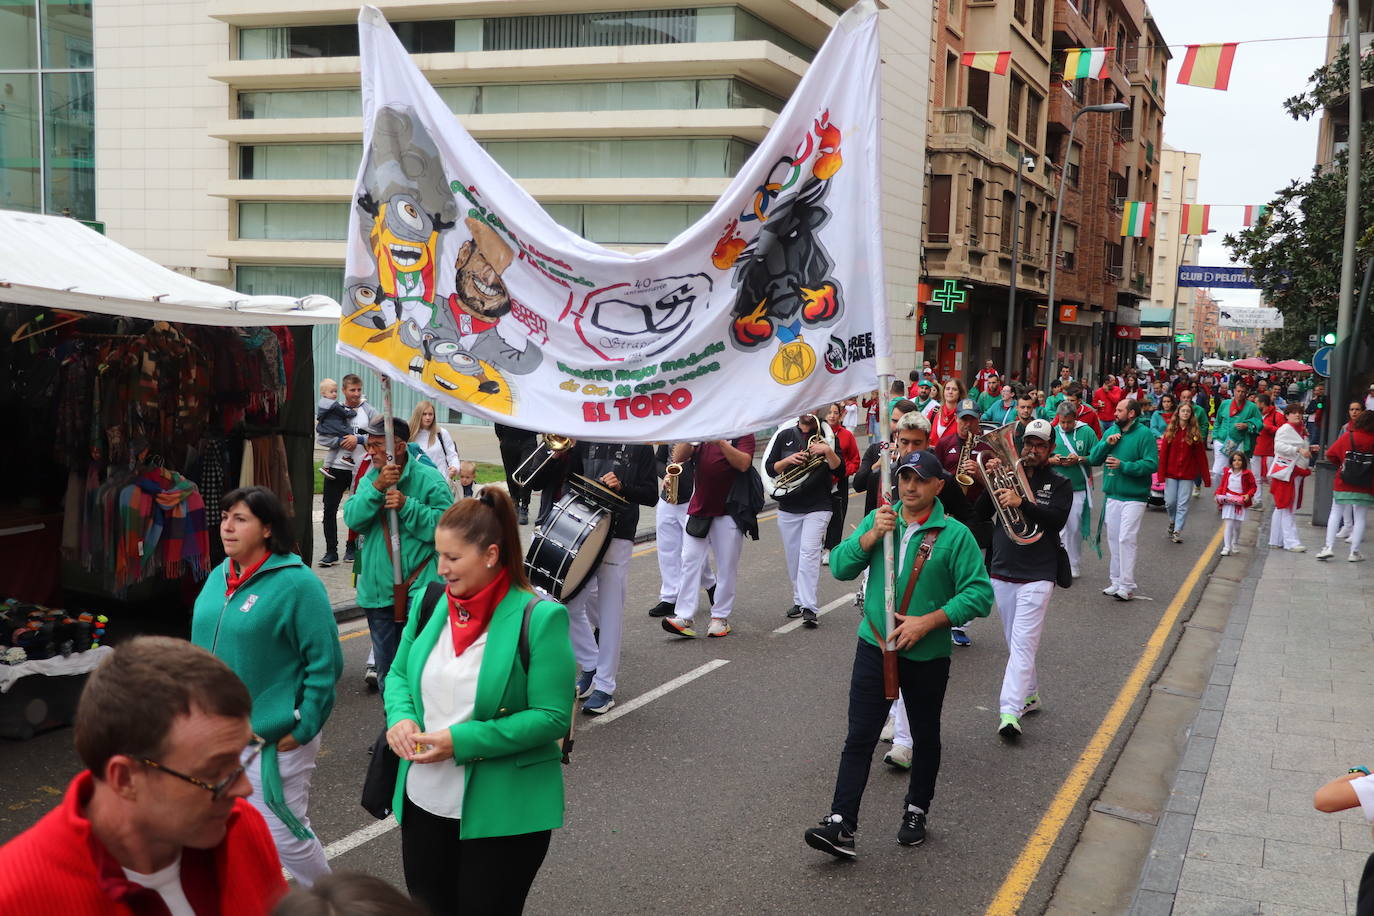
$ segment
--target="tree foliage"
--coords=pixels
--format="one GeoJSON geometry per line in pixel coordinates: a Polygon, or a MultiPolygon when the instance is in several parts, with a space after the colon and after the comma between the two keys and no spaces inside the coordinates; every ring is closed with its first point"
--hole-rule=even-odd
{"type": "MultiPolygon", "coordinates": [[[[1223,238],[1234,260],[1249,264],[1266,300],[1284,315],[1285,329],[1265,335],[1261,353],[1266,359],[1311,358],[1309,335],[1335,330],[1339,300],[1343,247],[1348,156],[1342,151],[1328,168],[1317,167],[1305,181],[1295,180],[1275,194],[1265,220],[1223,238]]],[[[1306,119],[1344,98],[1348,84],[1348,58],[1343,49],[1340,58],[1313,73],[1304,92],[1285,101],[1283,106],[1294,119],[1306,119]]],[[[1360,227],[1374,227],[1374,121],[1365,121],[1361,154],[1360,227]]],[[[1362,73],[1366,81],[1374,84],[1374,53],[1361,59],[1362,73]]],[[[1361,256],[1374,249],[1374,238],[1367,232],[1359,247],[1361,256]]],[[[1374,322],[1367,322],[1362,336],[1369,338],[1374,330],[1374,322]]]]}

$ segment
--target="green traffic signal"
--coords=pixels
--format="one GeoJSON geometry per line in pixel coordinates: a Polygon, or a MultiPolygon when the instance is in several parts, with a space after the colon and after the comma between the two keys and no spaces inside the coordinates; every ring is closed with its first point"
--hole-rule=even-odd
{"type": "Polygon", "coordinates": [[[1334,345],[1336,341],[1336,336],[1334,332],[1328,332],[1322,335],[1322,341],[1324,345],[1334,345]]]}

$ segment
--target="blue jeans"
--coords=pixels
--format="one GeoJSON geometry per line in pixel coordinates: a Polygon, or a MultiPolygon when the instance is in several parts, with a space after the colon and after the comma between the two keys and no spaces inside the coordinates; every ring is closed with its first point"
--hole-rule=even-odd
{"type": "Polygon", "coordinates": [[[382,608],[364,608],[369,628],[372,646],[374,651],[379,691],[384,696],[387,675],[397,652],[404,624],[394,621],[394,609],[390,606],[382,608]]]}
{"type": "Polygon", "coordinates": [[[1194,487],[1194,481],[1171,478],[1165,478],[1165,484],[1164,497],[1166,512],[1173,524],[1175,532],[1182,533],[1190,506],[1190,502],[1194,487]]]}

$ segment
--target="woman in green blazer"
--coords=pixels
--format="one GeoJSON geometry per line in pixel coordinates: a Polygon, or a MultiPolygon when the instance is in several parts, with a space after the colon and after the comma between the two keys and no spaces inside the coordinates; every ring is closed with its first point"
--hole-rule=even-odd
{"type": "Polygon", "coordinates": [[[559,741],[569,729],[574,693],[575,668],[566,609],[554,601],[539,601],[532,609],[528,637],[528,670],[520,656],[519,639],[526,605],[535,597],[525,575],[515,510],[506,492],[488,486],[478,498],[463,499],[445,512],[435,530],[439,574],[446,584],[445,594],[422,630],[418,630],[420,596],[413,606],[384,690],[389,744],[401,760],[393,808],[401,825],[403,865],[408,891],[437,916],[451,913],[518,914],[546,854],[552,830],[563,824],[564,792],[559,741]]]}

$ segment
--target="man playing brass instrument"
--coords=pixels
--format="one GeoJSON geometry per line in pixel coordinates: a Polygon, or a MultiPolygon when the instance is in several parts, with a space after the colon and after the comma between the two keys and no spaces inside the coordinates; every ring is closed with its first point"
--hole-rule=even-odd
{"type": "MultiPolygon", "coordinates": [[[[665,479],[655,509],[657,555],[661,581],[659,601],[649,612],[650,617],[661,618],[674,615],[680,590],[684,587],[682,579],[685,529],[688,521],[687,508],[693,493],[695,473],[695,462],[691,446],[686,444],[662,444],[657,447],[655,457],[658,476],[665,479]],[[673,502],[668,500],[668,467],[675,464],[678,468],[673,502]]],[[[716,580],[709,559],[703,564],[699,584],[713,601],[716,580]]]]}
{"type": "MultiPolygon", "coordinates": [[[[983,493],[984,488],[975,463],[976,455],[987,448],[976,441],[980,431],[981,412],[973,398],[965,398],[957,404],[955,427],[943,435],[932,449],[951,478],[947,486],[961,489],[969,505],[973,505],[983,493]]],[[[976,523],[969,526],[980,548],[986,551],[990,545],[991,531],[989,525],[976,523]]],[[[966,647],[971,646],[971,639],[962,625],[952,628],[951,637],[955,646],[966,647]]]]}
{"type": "Polygon", "coordinates": [[[765,460],[765,467],[770,474],[780,477],[789,472],[805,474],[786,494],[777,496],[779,532],[784,544],[789,576],[793,584],[795,604],[785,613],[788,618],[801,618],[804,626],[814,628],[818,626],[817,586],[825,534],[831,515],[831,492],[835,470],[841,467],[842,460],[829,439],[823,435],[818,415],[804,414],[794,427],[779,431],[765,460]],[[816,465],[810,472],[798,471],[809,462],[816,465]]]}
{"type": "Polygon", "coordinates": [[[1054,430],[1047,420],[1037,419],[1026,424],[1020,455],[1031,493],[1025,495],[1012,488],[1000,488],[990,493],[985,491],[973,509],[980,518],[997,518],[997,507],[1015,511],[1040,530],[1042,536],[1032,544],[1017,544],[999,522],[994,526],[990,550],[992,586],[1009,653],[1001,691],[998,734],[1011,741],[1022,734],[1021,718],[1041,709],[1035,660],[1048,606],[1052,596],[1058,570],[1058,534],[1067,520],[1073,501],[1072,484],[1047,465],[1053,449],[1054,430]]]}

